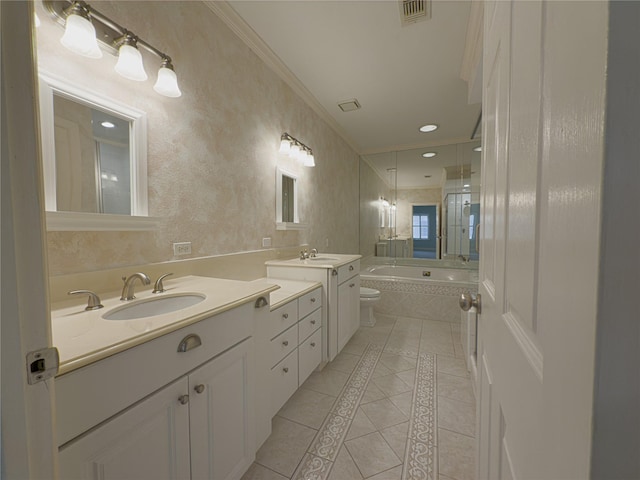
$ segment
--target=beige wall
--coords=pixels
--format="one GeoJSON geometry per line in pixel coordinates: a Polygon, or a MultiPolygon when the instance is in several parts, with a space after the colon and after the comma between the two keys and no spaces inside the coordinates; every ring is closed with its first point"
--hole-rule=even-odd
{"type": "Polygon", "coordinates": [[[152,89],[159,63],[155,57],[143,52],[149,80],[139,83],[124,79],[112,70],[117,58],[107,53],[101,60],[88,59],[69,52],[58,43],[63,31],[43,10],[37,10],[43,25],[37,30],[39,66],[50,73],[69,79],[75,84],[148,112],[148,149],[149,215],[162,218],[160,229],[152,232],[50,232],[47,239],[50,275],[57,275],[173,260],[172,242],[192,241],[192,258],[261,249],[262,237],[271,237],[274,248],[304,245],[338,253],[358,253],[358,155],[201,2],[95,2],[98,9],[173,57],[183,95],[179,100],[157,95],[152,89]],[[310,227],[302,231],[275,231],[275,171],[276,165],[299,174],[300,219],[310,227]],[[285,131],[313,148],[317,166],[312,169],[301,167],[277,152],[280,135],[285,131]]]}

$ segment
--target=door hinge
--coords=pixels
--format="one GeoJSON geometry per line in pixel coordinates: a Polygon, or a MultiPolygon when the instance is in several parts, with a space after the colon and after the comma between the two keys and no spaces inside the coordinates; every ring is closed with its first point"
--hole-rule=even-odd
{"type": "Polygon", "coordinates": [[[56,347],[47,348],[27,353],[26,359],[27,361],[27,379],[29,384],[32,385],[53,377],[57,374],[59,365],[59,353],[56,347]]]}

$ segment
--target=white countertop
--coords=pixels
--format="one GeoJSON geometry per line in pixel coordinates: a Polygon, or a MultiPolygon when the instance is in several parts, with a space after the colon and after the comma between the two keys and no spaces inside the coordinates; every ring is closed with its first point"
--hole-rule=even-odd
{"type": "Polygon", "coordinates": [[[269,277],[256,280],[254,281],[257,282],[277,285],[281,288],[270,293],[270,309],[274,310],[294,299],[297,298],[322,286],[322,283],[318,282],[294,280],[274,278],[269,277]]]}
{"type": "Polygon", "coordinates": [[[318,253],[316,258],[311,258],[303,260],[296,258],[285,260],[272,260],[265,262],[265,265],[270,266],[278,266],[322,268],[336,268],[342,265],[358,260],[363,257],[360,255],[323,253],[318,253]]]}
{"type": "Polygon", "coordinates": [[[58,348],[60,359],[59,375],[73,370],[207,318],[244,304],[279,289],[278,285],[272,279],[248,282],[196,276],[187,276],[173,279],[169,278],[164,280],[165,292],[160,294],[152,294],[149,286],[137,285],[136,300],[141,300],[179,293],[197,293],[207,296],[201,303],[173,312],[132,320],[106,320],[102,317],[115,308],[126,304],[119,299],[121,292],[99,293],[104,308],[85,312],[86,301],[75,298],[52,304],[51,318],[53,345],[58,348]]]}

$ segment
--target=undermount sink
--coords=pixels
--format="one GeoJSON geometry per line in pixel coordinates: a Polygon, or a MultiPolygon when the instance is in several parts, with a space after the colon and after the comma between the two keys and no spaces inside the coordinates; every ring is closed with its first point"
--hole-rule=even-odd
{"type": "Polygon", "coordinates": [[[318,256],[314,257],[309,257],[308,260],[315,261],[320,261],[329,262],[338,261],[338,259],[334,257],[322,256],[318,256]]]}
{"type": "Polygon", "coordinates": [[[197,304],[205,300],[206,296],[202,294],[194,293],[185,293],[142,300],[123,305],[115,308],[106,313],[103,317],[106,320],[132,320],[174,312],[197,304]]]}

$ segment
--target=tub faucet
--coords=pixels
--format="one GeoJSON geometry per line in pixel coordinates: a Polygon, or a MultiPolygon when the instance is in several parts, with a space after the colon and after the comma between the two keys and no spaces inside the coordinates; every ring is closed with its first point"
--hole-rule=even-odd
{"type": "Polygon", "coordinates": [[[130,275],[127,279],[126,277],[122,277],[124,284],[120,300],[125,301],[131,300],[135,298],[134,291],[134,285],[136,279],[140,279],[143,284],[148,286],[151,282],[150,279],[146,274],[139,272],[130,275]]]}
{"type": "Polygon", "coordinates": [[[460,254],[459,256],[458,254],[458,258],[463,262],[468,262],[469,260],[469,258],[464,256],[465,255],[460,254]]]}

